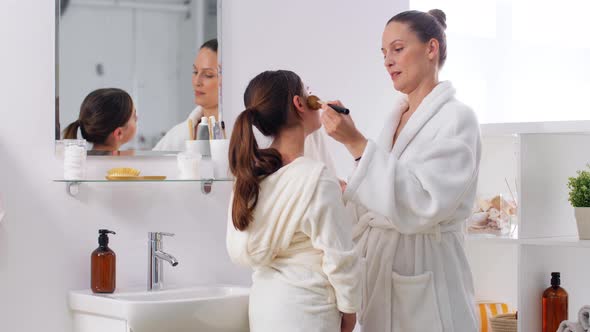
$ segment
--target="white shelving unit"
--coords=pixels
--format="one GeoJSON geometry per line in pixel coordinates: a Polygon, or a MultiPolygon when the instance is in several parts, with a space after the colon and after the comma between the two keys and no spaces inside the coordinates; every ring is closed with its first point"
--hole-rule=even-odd
{"type": "Polygon", "coordinates": [[[561,272],[562,286],[569,292],[569,320],[577,320],[577,312],[582,305],[590,304],[590,241],[578,240],[573,210],[568,201],[567,179],[590,162],[590,124],[587,120],[578,122],[482,125],[483,151],[478,193],[485,195],[508,192],[506,182],[518,188],[518,236],[489,237],[469,234],[466,239],[466,246],[474,277],[477,299],[505,302],[519,311],[519,332],[541,331],[541,299],[543,291],[550,285],[550,272],[561,272]]]}

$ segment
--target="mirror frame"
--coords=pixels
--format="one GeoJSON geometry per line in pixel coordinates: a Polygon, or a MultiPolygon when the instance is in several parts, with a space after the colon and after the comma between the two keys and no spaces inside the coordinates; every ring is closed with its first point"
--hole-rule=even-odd
{"type": "MultiPolygon", "coordinates": [[[[55,101],[54,105],[55,121],[54,126],[55,130],[54,151],[57,156],[61,143],[61,129],[59,104],[59,98],[60,94],[59,87],[59,70],[60,50],[59,46],[60,36],[61,6],[62,2],[70,4],[70,0],[55,0],[55,20],[54,24],[55,28],[54,45],[54,85],[55,101]]],[[[165,157],[176,156],[180,151],[164,151],[142,150],[125,150],[110,154],[106,154],[102,151],[94,151],[88,150],[88,156],[96,156],[125,157],[130,158],[139,157],[143,158],[148,157],[165,157]]],[[[222,72],[221,68],[222,50],[222,17],[221,13],[222,9],[222,0],[216,0],[217,14],[216,14],[218,49],[217,55],[218,61],[218,75],[221,76],[222,72]]],[[[221,91],[222,87],[222,80],[219,78],[218,88],[220,93],[218,93],[218,108],[220,121],[223,119],[222,95],[221,91]]]]}

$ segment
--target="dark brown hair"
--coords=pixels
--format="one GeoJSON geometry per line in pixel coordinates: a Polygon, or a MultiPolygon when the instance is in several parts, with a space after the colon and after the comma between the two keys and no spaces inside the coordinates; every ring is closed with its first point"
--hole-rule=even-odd
{"type": "Polygon", "coordinates": [[[106,88],[93,91],[85,97],[81,105],[78,119],[67,126],[64,132],[63,139],[73,139],[77,138],[77,131],[79,127],[83,138],[92,143],[104,144],[108,137],[114,130],[127,124],[133,113],[133,103],[132,99],[128,93],[120,89],[114,88],[106,88]]]}
{"type": "Polygon", "coordinates": [[[387,23],[396,22],[404,23],[408,24],[411,30],[416,33],[420,41],[425,43],[434,38],[439,42],[439,67],[443,66],[446,60],[447,54],[447,47],[445,30],[447,26],[445,13],[439,9],[432,9],[431,11],[425,12],[413,10],[401,12],[390,19],[387,23]]]}
{"type": "Polygon", "coordinates": [[[200,49],[206,48],[211,50],[217,53],[218,51],[218,42],[217,38],[214,38],[207,41],[201,45],[200,49]]]}
{"type": "Polygon", "coordinates": [[[232,219],[234,227],[241,231],[245,230],[252,221],[253,211],[257,203],[261,181],[267,176],[272,174],[283,166],[280,153],[274,148],[259,149],[254,134],[252,126],[254,126],[265,136],[276,137],[282,129],[297,125],[297,114],[293,104],[293,98],[297,95],[304,97],[304,86],[299,76],[293,72],[284,70],[266,71],[258,75],[250,81],[244,94],[244,102],[246,109],[237,117],[230,141],[229,154],[230,171],[236,177],[232,207],[232,219]]]}

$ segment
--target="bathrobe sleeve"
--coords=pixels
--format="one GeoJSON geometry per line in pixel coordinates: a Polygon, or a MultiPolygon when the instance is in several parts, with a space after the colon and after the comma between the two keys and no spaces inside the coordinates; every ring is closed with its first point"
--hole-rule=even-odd
{"type": "Polygon", "coordinates": [[[477,177],[480,150],[479,127],[477,120],[471,112],[465,112],[458,116],[448,119],[448,128],[441,128],[435,133],[424,127],[417,135],[430,135],[434,138],[421,146],[416,146],[416,142],[411,141],[406,149],[413,145],[411,151],[405,151],[399,160],[393,152],[387,151],[370,140],[361,159],[351,178],[344,196],[346,200],[357,201],[370,210],[385,216],[395,229],[404,234],[414,234],[429,230],[434,226],[453,217],[465,194],[477,177]]]}
{"type": "Polygon", "coordinates": [[[342,199],[341,190],[337,180],[324,169],[302,224],[302,230],[311,240],[313,247],[323,251],[323,258],[322,269],[335,291],[336,301],[339,311],[346,313],[357,313],[360,309],[361,294],[360,281],[360,268],[358,258],[353,248],[352,233],[352,221],[351,216],[347,214],[342,199]]]}

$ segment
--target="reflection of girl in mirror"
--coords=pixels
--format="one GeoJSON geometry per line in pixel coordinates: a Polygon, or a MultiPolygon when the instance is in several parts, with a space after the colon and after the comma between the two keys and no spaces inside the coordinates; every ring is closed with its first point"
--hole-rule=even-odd
{"type": "Polygon", "coordinates": [[[81,105],[78,119],[67,126],[63,135],[63,139],[73,139],[77,138],[77,133],[79,128],[83,138],[94,145],[92,150],[107,151],[117,151],[119,147],[128,142],[135,136],[136,131],[137,117],[132,99],[128,93],[120,89],[114,88],[105,88],[96,90],[87,95],[81,105]]]}
{"type": "Polygon", "coordinates": [[[214,116],[219,122],[218,105],[218,92],[219,84],[218,61],[217,57],[218,45],[217,39],[211,39],[202,45],[194,61],[193,66],[192,85],[194,93],[194,102],[197,106],[190,114],[186,120],[169,130],[166,134],[157,144],[153,150],[174,151],[184,150],[185,141],[190,139],[187,127],[189,118],[196,128],[202,117],[207,117],[214,116]]]}
{"type": "Polygon", "coordinates": [[[233,262],[254,268],[253,281],[249,299],[250,331],[352,331],[360,305],[360,272],[352,241],[352,222],[344,207],[337,178],[331,174],[323,163],[303,156],[306,137],[321,128],[319,112],[309,108],[306,103],[307,95],[301,80],[295,73],[288,71],[268,71],[260,74],[249,83],[244,95],[246,109],[237,117],[230,141],[229,161],[231,170],[236,179],[228,216],[227,249],[233,262]],[[269,148],[260,149],[254,136],[253,125],[265,136],[273,139],[269,148]]]}

